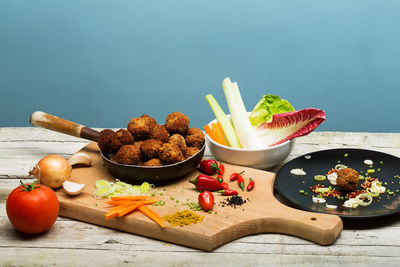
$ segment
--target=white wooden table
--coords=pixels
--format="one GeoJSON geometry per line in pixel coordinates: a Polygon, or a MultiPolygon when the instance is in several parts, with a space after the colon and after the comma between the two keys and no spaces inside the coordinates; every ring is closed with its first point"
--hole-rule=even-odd
{"type": "MultiPolygon", "coordinates": [[[[301,266],[330,265],[359,265],[400,266],[400,215],[364,222],[344,221],[344,229],[338,240],[332,246],[321,246],[295,237],[277,234],[262,234],[244,237],[223,246],[210,253],[97,226],[60,217],[49,231],[37,236],[29,236],[17,232],[9,222],[6,214],[5,203],[9,192],[18,185],[20,180],[31,181],[28,171],[39,159],[48,154],[57,154],[67,157],[86,145],[87,141],[42,129],[25,127],[27,128],[0,128],[0,266],[60,265],[65,266],[95,266],[111,265],[118,266],[139,264],[141,266],[176,266],[209,265],[233,266],[278,265],[289,264],[301,266]]],[[[299,138],[291,155],[286,161],[303,154],[323,149],[349,147],[377,150],[400,157],[400,133],[355,133],[333,132],[314,132],[308,136],[299,138]]],[[[206,151],[206,157],[211,155],[206,151]]],[[[277,167],[271,171],[277,171],[277,167]]]]}

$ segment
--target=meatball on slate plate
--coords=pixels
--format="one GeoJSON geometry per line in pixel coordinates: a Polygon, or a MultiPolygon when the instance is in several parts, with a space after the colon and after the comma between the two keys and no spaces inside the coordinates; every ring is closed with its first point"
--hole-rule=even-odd
{"type": "Polygon", "coordinates": [[[300,156],[287,162],[278,170],[275,180],[275,187],[280,200],[284,203],[300,209],[337,215],[343,218],[350,219],[370,219],[392,215],[400,212],[400,195],[396,193],[392,196],[388,197],[384,194],[378,202],[375,197],[371,205],[365,207],[349,208],[343,207],[344,200],[331,197],[326,197],[326,203],[316,204],[312,200],[313,193],[308,189],[312,186],[319,184],[329,187],[340,189],[339,182],[348,190],[354,188],[356,181],[358,185],[355,190],[362,190],[361,184],[363,181],[358,182],[355,172],[362,172],[363,176],[370,167],[365,164],[364,160],[368,159],[373,161],[373,168],[381,170],[371,173],[371,177],[377,178],[382,182],[387,182],[387,187],[393,191],[398,188],[400,191],[399,178],[395,175],[400,175],[400,158],[389,154],[371,150],[348,148],[342,148],[338,149],[331,149],[314,152],[300,156]],[[348,166],[348,170],[342,169],[342,179],[347,182],[337,180],[338,185],[331,185],[328,179],[318,182],[314,180],[314,176],[324,174],[336,166],[339,162],[343,165],[348,166]],[[305,171],[306,175],[302,176],[297,176],[290,174],[290,170],[300,168],[305,171]],[[338,206],[335,210],[326,207],[326,204],[338,206]],[[307,195],[299,193],[300,190],[310,193],[307,195]]]}

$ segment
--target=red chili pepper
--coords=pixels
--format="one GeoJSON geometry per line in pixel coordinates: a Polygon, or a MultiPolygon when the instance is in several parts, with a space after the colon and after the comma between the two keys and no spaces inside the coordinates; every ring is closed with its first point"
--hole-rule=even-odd
{"type": "Polygon", "coordinates": [[[249,183],[247,187],[247,191],[250,191],[254,188],[255,184],[254,180],[250,178],[250,179],[249,183]]]}
{"type": "Polygon", "coordinates": [[[243,171],[239,173],[233,173],[230,177],[230,181],[234,181],[238,179],[239,175],[243,174],[245,171],[243,171]]]}
{"type": "Polygon", "coordinates": [[[222,190],[218,191],[218,192],[223,194],[225,196],[238,195],[238,192],[235,190],[229,189],[226,189],[222,190]]]}
{"type": "Polygon", "coordinates": [[[205,173],[210,175],[213,174],[217,173],[219,171],[218,162],[214,160],[210,159],[206,160],[202,160],[200,163],[200,169],[205,173]]]}
{"type": "Polygon", "coordinates": [[[213,209],[214,201],[214,197],[212,193],[208,191],[203,191],[205,192],[200,193],[198,197],[198,200],[200,205],[204,211],[209,211],[213,209]]]}
{"type": "Polygon", "coordinates": [[[222,164],[220,164],[219,167],[218,174],[222,176],[224,174],[225,170],[225,166],[222,164]]]}
{"type": "Polygon", "coordinates": [[[244,183],[244,178],[240,175],[239,175],[237,180],[238,182],[239,187],[243,190],[241,191],[244,191],[245,181],[244,183]]]}
{"type": "Polygon", "coordinates": [[[221,182],[220,187],[221,185],[221,188],[226,190],[229,189],[229,185],[225,182],[221,182]]]}
{"type": "Polygon", "coordinates": [[[215,191],[221,189],[220,183],[213,177],[208,176],[206,175],[200,174],[193,180],[188,181],[196,185],[196,188],[199,190],[204,190],[215,191]]]}
{"type": "Polygon", "coordinates": [[[222,183],[223,181],[223,176],[221,175],[219,175],[215,178],[219,181],[218,182],[222,183]]]}

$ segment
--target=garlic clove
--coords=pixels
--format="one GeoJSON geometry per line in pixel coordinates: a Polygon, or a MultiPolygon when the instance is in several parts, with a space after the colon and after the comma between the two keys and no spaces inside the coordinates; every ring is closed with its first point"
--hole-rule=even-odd
{"type": "Polygon", "coordinates": [[[78,164],[87,165],[85,166],[90,166],[92,165],[92,161],[91,157],[87,154],[82,152],[79,152],[73,155],[68,159],[68,163],[72,166],[78,164]]]}
{"type": "Polygon", "coordinates": [[[82,184],[76,183],[66,180],[63,184],[64,192],[65,190],[66,194],[73,196],[80,194],[83,190],[85,186],[85,184],[82,184]]]}

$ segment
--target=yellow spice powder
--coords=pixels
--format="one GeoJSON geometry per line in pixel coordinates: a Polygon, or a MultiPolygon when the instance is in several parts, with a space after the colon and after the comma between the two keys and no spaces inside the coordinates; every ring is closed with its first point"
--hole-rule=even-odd
{"type": "Polygon", "coordinates": [[[163,219],[173,226],[180,226],[182,227],[186,225],[194,224],[198,222],[203,221],[204,217],[205,216],[200,216],[193,212],[188,210],[183,210],[185,211],[179,211],[173,214],[169,215],[163,217],[163,219]]]}

